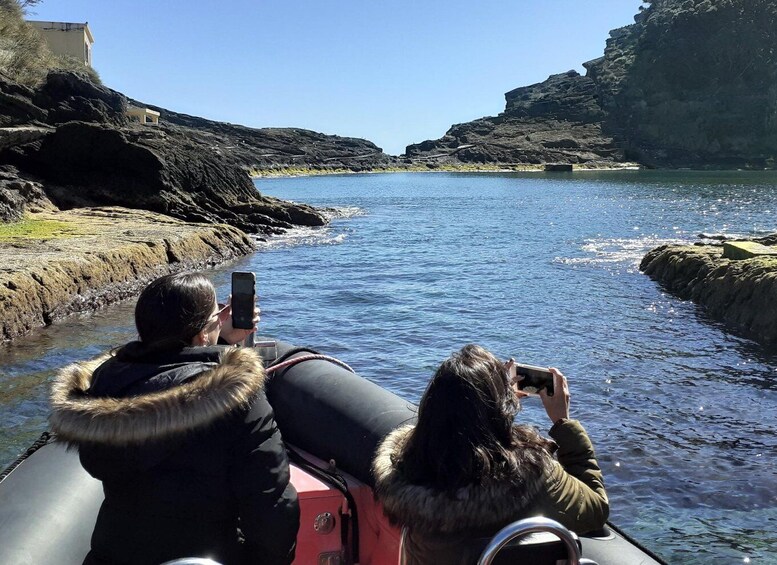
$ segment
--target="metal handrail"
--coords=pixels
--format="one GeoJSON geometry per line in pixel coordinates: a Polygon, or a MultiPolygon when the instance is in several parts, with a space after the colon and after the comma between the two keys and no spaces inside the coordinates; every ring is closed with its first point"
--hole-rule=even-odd
{"type": "Polygon", "coordinates": [[[407,526],[404,526],[401,531],[399,547],[399,554],[398,565],[407,565],[407,557],[405,551],[405,546],[407,542],[408,529],[407,526]]]}
{"type": "Polygon", "coordinates": [[[174,559],[171,561],[166,561],[161,565],[222,565],[216,561],[213,561],[213,559],[208,559],[201,557],[182,557],[179,559],[174,559]]]}
{"type": "Polygon", "coordinates": [[[477,565],[490,565],[499,551],[511,541],[519,537],[538,532],[549,532],[557,536],[566,547],[568,556],[567,565],[597,565],[592,561],[581,557],[581,553],[576,541],[570,531],[558,522],[544,517],[535,517],[516,521],[502,528],[491,540],[484,550],[477,565]]]}

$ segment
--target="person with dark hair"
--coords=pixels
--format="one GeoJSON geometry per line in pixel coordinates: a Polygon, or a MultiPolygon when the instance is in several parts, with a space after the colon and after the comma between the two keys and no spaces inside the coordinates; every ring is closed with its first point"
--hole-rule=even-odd
{"type": "Polygon", "coordinates": [[[392,523],[406,528],[405,553],[408,564],[437,563],[468,565],[476,563],[489,538],[506,525],[516,520],[539,515],[555,520],[579,534],[603,528],[609,513],[609,503],[591,442],[580,423],[569,419],[569,393],[566,379],[557,369],[552,369],[555,393],[550,397],[544,389],[539,394],[552,424],[550,435],[555,441],[543,438],[534,428],[513,423],[523,394],[516,386],[516,372],[513,362],[503,363],[485,349],[476,345],[467,345],[442,363],[431,380],[420,402],[417,423],[397,428],[382,441],[373,462],[375,493],[392,523]]]}
{"type": "Polygon", "coordinates": [[[178,558],[207,557],[222,563],[288,564],[293,561],[299,521],[297,495],[291,483],[286,451],[263,389],[265,374],[260,357],[253,349],[216,345],[218,341],[237,344],[253,331],[232,328],[230,305],[218,306],[213,285],[201,274],[171,274],[155,280],[142,291],[134,312],[139,339],[94,362],[71,365],[59,374],[53,386],[51,424],[58,439],[78,448],[82,466],[103,484],[105,496],[92,537],[92,547],[85,564],[157,564],[178,558]]]}

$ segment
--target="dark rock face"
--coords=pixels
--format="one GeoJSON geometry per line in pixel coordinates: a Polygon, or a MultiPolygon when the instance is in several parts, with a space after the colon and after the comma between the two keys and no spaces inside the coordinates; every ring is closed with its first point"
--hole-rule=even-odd
{"type": "Polygon", "coordinates": [[[603,133],[602,122],[605,116],[597,102],[598,94],[595,84],[590,78],[581,76],[575,71],[551,76],[546,82],[513,90],[506,94],[506,110],[498,116],[455,125],[441,139],[408,146],[405,155],[412,159],[443,162],[508,163],[539,164],[545,162],[580,163],[610,162],[622,157],[611,137],[603,133]]]}
{"type": "Polygon", "coordinates": [[[772,0],[653,0],[635,18],[635,24],[612,31],[602,58],[584,64],[588,72],[584,78],[571,73],[551,76],[546,82],[508,92],[506,109],[500,116],[453,126],[442,139],[407,146],[407,157],[465,162],[530,163],[555,161],[569,163],[635,161],[658,167],[777,168],[777,4],[772,0]]]}
{"type": "Polygon", "coordinates": [[[603,58],[585,65],[599,87],[602,105],[608,115],[608,125],[634,156],[644,162],[661,166],[774,167],[777,154],[777,44],[777,3],[771,0],[653,0],[652,5],[635,18],[636,24],[612,32],[603,58]]]}
{"type": "Polygon", "coordinates": [[[118,126],[125,125],[128,121],[125,113],[127,108],[127,100],[125,96],[104,86],[92,83],[85,76],[66,71],[51,71],[42,87],[36,92],[33,101],[37,106],[48,109],[48,124],[59,124],[71,121],[77,121],[112,124],[118,126]]]}
{"type": "Polygon", "coordinates": [[[16,154],[16,164],[21,168],[34,171],[45,180],[46,190],[53,202],[62,209],[88,206],[117,205],[160,212],[183,220],[216,223],[227,223],[250,233],[275,233],[295,225],[324,225],[325,219],[310,206],[292,204],[260,196],[249,178],[242,169],[226,164],[219,154],[205,151],[186,137],[140,126],[118,129],[104,125],[70,122],[58,127],[56,131],[28,151],[16,154]]]}
{"type": "Polygon", "coordinates": [[[39,122],[45,122],[48,116],[47,112],[33,103],[32,99],[34,95],[34,91],[29,88],[5,78],[0,75],[0,127],[6,127],[39,122]]]}
{"type": "Polygon", "coordinates": [[[127,99],[121,94],[106,87],[92,83],[85,75],[67,71],[56,70],[49,72],[46,80],[39,89],[34,90],[14,82],[4,76],[0,76],[0,127],[48,124],[54,126],[73,120],[122,126],[128,122],[125,113],[127,106],[127,99]]]}
{"type": "Polygon", "coordinates": [[[214,121],[175,112],[155,106],[133,101],[135,105],[152,109],[160,112],[160,127],[167,132],[177,132],[221,155],[231,163],[246,169],[261,170],[279,168],[349,169],[355,172],[393,164],[396,159],[383,153],[381,148],[366,140],[325,134],[298,128],[254,128],[214,121]]]}
{"type": "MultiPolygon", "coordinates": [[[[343,168],[361,170],[392,161],[377,146],[365,140],[329,136],[301,129],[254,129],[215,122],[163,110],[163,122],[157,127],[128,123],[125,113],[129,102],[122,94],[91,82],[84,76],[71,72],[52,71],[41,88],[35,91],[0,77],[0,163],[12,164],[20,171],[19,186],[25,187],[28,177],[42,181],[43,189],[54,204],[63,208],[114,205],[151,210],[189,221],[226,223],[251,233],[274,234],[296,225],[319,226],[327,223],[325,216],[308,206],[285,202],[259,194],[245,171],[251,168],[288,167],[343,168]]],[[[0,219],[20,219],[27,202],[16,192],[3,187],[0,197],[0,219]]]]}
{"type": "Polygon", "coordinates": [[[25,210],[36,211],[54,208],[44,192],[42,186],[38,183],[18,177],[18,170],[8,166],[0,166],[0,222],[8,222],[20,220],[25,210]]]}

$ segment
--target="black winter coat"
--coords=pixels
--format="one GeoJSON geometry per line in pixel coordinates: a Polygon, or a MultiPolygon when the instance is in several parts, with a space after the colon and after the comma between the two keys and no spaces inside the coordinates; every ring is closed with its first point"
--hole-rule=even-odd
{"type": "Polygon", "coordinates": [[[103,484],[105,496],[92,537],[92,549],[85,563],[156,564],[181,557],[208,557],[224,564],[250,563],[283,564],[292,562],[299,519],[296,491],[290,483],[289,464],[281,436],[263,390],[265,370],[254,350],[222,347],[196,347],[124,361],[111,357],[68,367],[58,376],[53,389],[51,424],[58,437],[78,447],[82,466],[103,484]]]}

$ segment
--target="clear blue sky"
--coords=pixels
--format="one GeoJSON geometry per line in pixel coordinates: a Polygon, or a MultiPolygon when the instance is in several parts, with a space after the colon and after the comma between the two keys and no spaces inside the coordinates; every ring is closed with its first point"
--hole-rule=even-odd
{"type": "Polygon", "coordinates": [[[636,0],[381,0],[43,0],[29,19],[79,22],[88,21],[94,36],[93,61],[105,84],[134,98],[180,112],[256,127],[302,127],[326,133],[367,138],[392,154],[402,153],[407,144],[440,137],[452,125],[503,111],[505,91],[541,81],[549,75],[573,69],[584,72],[581,63],[602,56],[609,30],[632,23],[642,1],[636,0]]]}

